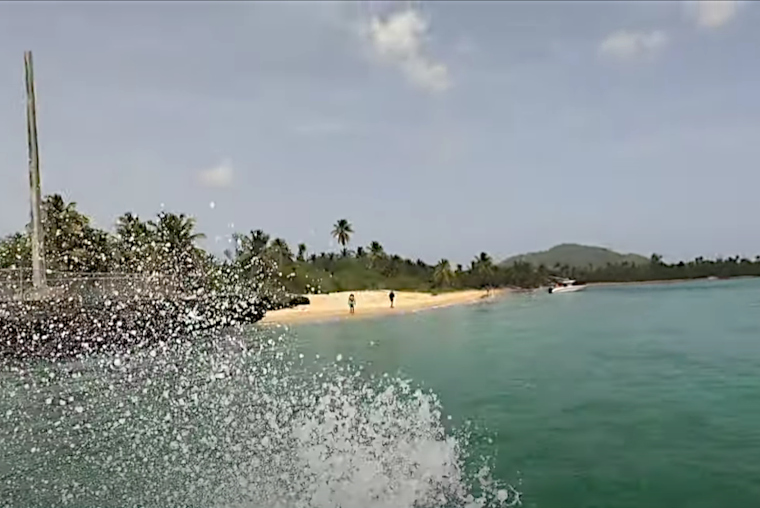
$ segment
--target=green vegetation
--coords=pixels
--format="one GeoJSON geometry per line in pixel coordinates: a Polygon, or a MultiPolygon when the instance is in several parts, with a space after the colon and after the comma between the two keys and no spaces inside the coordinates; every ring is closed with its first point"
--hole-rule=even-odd
{"type": "Polygon", "coordinates": [[[502,266],[510,266],[517,262],[526,262],[536,266],[542,265],[553,268],[557,264],[579,269],[594,269],[605,267],[610,264],[615,265],[626,263],[633,265],[646,265],[650,261],[646,257],[635,254],[621,254],[605,248],[575,244],[560,244],[545,251],[523,254],[509,258],[501,263],[502,266]]]}
{"type": "Polygon", "coordinates": [[[580,282],[635,282],[706,278],[710,277],[725,278],[749,276],[760,276],[760,255],[753,260],[736,256],[723,259],[710,260],[700,257],[688,262],[681,262],[670,264],[664,263],[660,254],[654,254],[649,258],[635,254],[621,254],[604,248],[571,244],[562,244],[542,252],[513,257],[501,263],[501,266],[515,266],[515,263],[528,262],[533,266],[544,267],[551,276],[574,279],[580,282]]]}
{"type": "MultiPolygon", "coordinates": [[[[234,235],[234,247],[225,252],[224,258],[215,257],[195,244],[203,235],[195,231],[195,220],[183,214],[162,212],[153,220],[144,220],[128,212],[117,219],[114,232],[107,232],[93,226],[91,220],[77,210],[76,203],[67,203],[59,194],[45,197],[43,204],[46,261],[48,270],[63,272],[150,274],[159,273],[173,277],[185,288],[206,287],[219,288],[234,285],[255,289],[264,288],[275,294],[302,294],[348,290],[381,289],[440,291],[470,288],[506,287],[534,288],[548,283],[555,277],[567,277],[586,282],[618,282],[709,277],[760,276],[760,257],[753,261],[736,257],[711,261],[699,258],[688,263],[665,264],[657,254],[648,259],[635,255],[621,255],[605,249],[575,245],[562,245],[545,252],[517,256],[497,265],[488,253],[482,252],[467,265],[452,266],[446,258],[433,265],[387,253],[379,241],[349,249],[354,228],[347,219],[338,220],[333,226],[332,235],[341,247],[339,252],[310,252],[306,244],[298,244],[295,254],[283,238],[274,238],[260,229],[234,235]]],[[[28,233],[19,231],[0,240],[0,268],[27,268],[31,266],[31,251],[28,233]]]]}
{"type": "Polygon", "coordinates": [[[755,277],[760,276],[760,256],[756,257],[754,261],[736,256],[723,259],[710,260],[699,257],[691,261],[668,264],[662,262],[662,257],[655,253],[646,264],[631,264],[626,262],[616,265],[609,265],[590,270],[580,270],[568,269],[563,275],[587,282],[626,282],[693,279],[712,277],[722,278],[743,277],[755,277]]]}
{"type": "MultiPolygon", "coordinates": [[[[346,219],[339,219],[330,233],[340,246],[340,252],[310,252],[306,244],[300,243],[294,252],[283,238],[274,238],[260,229],[233,234],[234,246],[221,258],[214,256],[195,245],[204,236],[195,230],[195,220],[182,214],[162,212],[154,220],[144,220],[130,212],[118,217],[113,233],[95,228],[87,216],[79,212],[75,203],[68,203],[59,195],[50,195],[43,200],[46,268],[55,272],[151,274],[171,275],[185,287],[193,288],[199,285],[217,287],[234,284],[266,289],[271,293],[302,294],[351,290],[392,288],[398,290],[439,291],[512,285],[537,288],[546,278],[547,272],[520,263],[507,269],[497,267],[488,253],[481,253],[466,267],[459,265],[453,268],[448,260],[443,259],[435,266],[387,253],[379,241],[349,249],[354,226],[346,219]]],[[[31,268],[31,248],[28,234],[23,232],[10,235],[0,241],[0,268],[31,268]]]]}

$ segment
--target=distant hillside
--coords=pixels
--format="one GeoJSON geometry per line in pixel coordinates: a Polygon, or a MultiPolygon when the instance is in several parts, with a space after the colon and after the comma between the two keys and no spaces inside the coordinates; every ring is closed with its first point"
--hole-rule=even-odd
{"type": "Polygon", "coordinates": [[[635,254],[621,254],[605,248],[575,244],[562,244],[545,251],[529,253],[511,257],[502,262],[501,266],[509,266],[518,261],[528,262],[535,266],[543,265],[550,269],[557,264],[580,268],[587,268],[590,264],[594,267],[602,267],[608,264],[619,264],[625,261],[635,264],[649,263],[649,259],[643,256],[635,254]]]}

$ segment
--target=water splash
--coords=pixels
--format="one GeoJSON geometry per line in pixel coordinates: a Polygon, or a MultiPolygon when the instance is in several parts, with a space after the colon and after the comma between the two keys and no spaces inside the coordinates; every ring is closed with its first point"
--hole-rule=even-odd
{"type": "Polygon", "coordinates": [[[374,378],[348,362],[320,363],[307,361],[290,349],[282,336],[221,335],[201,342],[168,344],[137,352],[108,355],[77,362],[6,367],[0,376],[0,447],[4,452],[0,465],[0,506],[176,506],[325,508],[361,506],[370,508],[512,506],[520,502],[517,491],[492,480],[486,467],[468,476],[465,465],[470,436],[464,431],[450,432],[442,424],[440,401],[433,394],[416,390],[411,382],[386,376],[374,378]]]}

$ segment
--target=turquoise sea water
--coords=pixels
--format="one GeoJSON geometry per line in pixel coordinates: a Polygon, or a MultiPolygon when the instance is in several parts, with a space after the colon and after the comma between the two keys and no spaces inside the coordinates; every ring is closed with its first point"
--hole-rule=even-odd
{"type": "Polygon", "coordinates": [[[507,485],[519,489],[523,506],[542,508],[755,508],[760,500],[760,280],[589,288],[573,295],[515,295],[487,303],[386,318],[254,330],[243,336],[227,336],[204,343],[57,365],[38,364],[0,371],[0,506],[109,506],[370,507],[385,508],[467,506],[479,500],[494,506],[513,500],[507,485]]]}
{"type": "Polygon", "coordinates": [[[445,411],[456,419],[472,419],[494,436],[495,476],[520,484],[523,506],[541,508],[760,507],[760,281],[754,280],[589,288],[586,292],[560,295],[513,296],[498,302],[394,318],[297,327],[293,332],[302,349],[331,356],[339,354],[370,364],[375,372],[401,372],[431,388],[440,396],[445,411]]]}

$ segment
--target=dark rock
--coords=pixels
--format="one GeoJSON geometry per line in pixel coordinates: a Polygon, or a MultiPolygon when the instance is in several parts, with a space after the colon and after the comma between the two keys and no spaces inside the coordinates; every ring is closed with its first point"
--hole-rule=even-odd
{"type": "Polygon", "coordinates": [[[295,296],[291,297],[287,305],[289,308],[301,305],[309,305],[310,301],[308,297],[302,296],[298,295],[300,296],[295,296]]]}
{"type": "Polygon", "coordinates": [[[268,299],[257,297],[246,298],[223,295],[210,295],[199,297],[144,299],[124,301],[110,300],[85,303],[78,299],[0,302],[0,358],[20,359],[33,357],[51,359],[80,356],[98,352],[128,348],[140,348],[160,343],[181,342],[201,333],[253,323],[263,318],[271,303],[268,299]]]}

